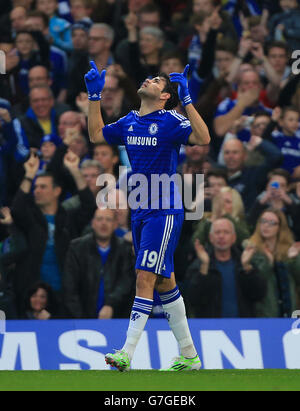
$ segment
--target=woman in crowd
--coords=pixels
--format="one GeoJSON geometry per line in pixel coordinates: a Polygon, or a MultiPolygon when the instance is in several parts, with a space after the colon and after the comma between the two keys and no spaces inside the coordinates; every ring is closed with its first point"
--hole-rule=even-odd
{"type": "Polygon", "coordinates": [[[48,284],[40,282],[33,285],[28,291],[25,300],[23,314],[23,319],[40,320],[47,320],[55,318],[59,318],[62,313],[61,308],[58,303],[54,295],[52,288],[48,284]]]}
{"type": "Polygon", "coordinates": [[[204,218],[198,223],[192,238],[193,244],[197,238],[200,242],[200,243],[205,245],[209,243],[209,235],[211,224],[212,222],[221,217],[226,217],[232,221],[235,227],[237,235],[237,246],[241,246],[244,240],[246,240],[250,235],[247,224],[245,220],[245,212],[242,198],[238,192],[230,187],[222,187],[218,195],[215,196],[212,201],[212,211],[211,216],[204,218]]]}
{"type": "Polygon", "coordinates": [[[285,215],[281,211],[274,209],[268,209],[262,213],[258,220],[255,231],[242,255],[242,262],[243,266],[260,274],[267,282],[267,293],[264,299],[260,302],[256,303],[255,312],[257,317],[290,317],[292,313],[297,307],[297,288],[300,284],[300,244],[294,242],[292,233],[288,226],[285,215]]]}

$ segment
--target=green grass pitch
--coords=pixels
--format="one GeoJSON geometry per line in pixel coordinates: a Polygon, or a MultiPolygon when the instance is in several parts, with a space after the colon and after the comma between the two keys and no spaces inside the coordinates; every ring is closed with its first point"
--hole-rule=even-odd
{"type": "Polygon", "coordinates": [[[123,373],[116,371],[0,371],[0,391],[135,391],[241,391],[300,391],[300,370],[207,370],[188,372],[176,372],[170,373],[154,371],[135,371],[123,373]]]}

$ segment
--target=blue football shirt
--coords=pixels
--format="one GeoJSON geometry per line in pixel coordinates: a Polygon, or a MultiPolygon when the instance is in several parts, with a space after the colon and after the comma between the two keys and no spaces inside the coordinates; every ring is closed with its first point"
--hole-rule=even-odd
{"type": "Polygon", "coordinates": [[[143,219],[149,216],[183,213],[183,210],[179,186],[173,183],[169,184],[169,191],[165,191],[161,184],[157,183],[159,176],[164,175],[170,177],[176,173],[179,157],[179,153],[181,145],[186,145],[192,130],[190,122],[187,118],[181,115],[174,110],[160,110],[141,117],[137,111],[132,111],[126,116],[122,118],[115,123],[105,126],[103,130],[104,137],[109,144],[125,146],[130,162],[132,170],[132,175],[128,182],[134,186],[134,188],[130,195],[132,199],[136,194],[136,204],[140,205],[134,209],[130,204],[132,211],[132,220],[139,219],[143,219]],[[145,180],[142,180],[137,176],[142,174],[145,180]],[[135,177],[140,183],[136,182],[135,177]]]}
{"type": "Polygon", "coordinates": [[[280,149],[283,156],[283,163],[281,167],[289,172],[289,173],[293,174],[296,167],[300,166],[300,130],[293,136],[288,136],[284,135],[282,131],[274,131],[272,134],[272,140],[275,145],[280,149]]]}

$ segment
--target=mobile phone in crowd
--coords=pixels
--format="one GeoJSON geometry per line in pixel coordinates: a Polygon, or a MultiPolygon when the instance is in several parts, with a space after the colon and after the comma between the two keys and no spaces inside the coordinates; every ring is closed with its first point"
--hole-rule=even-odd
{"type": "Polygon", "coordinates": [[[271,182],[271,187],[275,189],[279,189],[280,188],[280,184],[277,182],[273,182],[272,184],[271,182]]]}

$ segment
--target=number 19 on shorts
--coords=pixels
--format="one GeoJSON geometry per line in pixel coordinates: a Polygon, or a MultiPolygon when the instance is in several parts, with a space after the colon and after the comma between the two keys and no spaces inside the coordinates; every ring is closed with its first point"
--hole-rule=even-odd
{"type": "Polygon", "coordinates": [[[143,259],[141,265],[142,266],[144,267],[145,265],[149,268],[153,268],[157,262],[158,258],[158,253],[155,251],[151,251],[149,254],[149,250],[145,250],[144,252],[143,259]]]}

